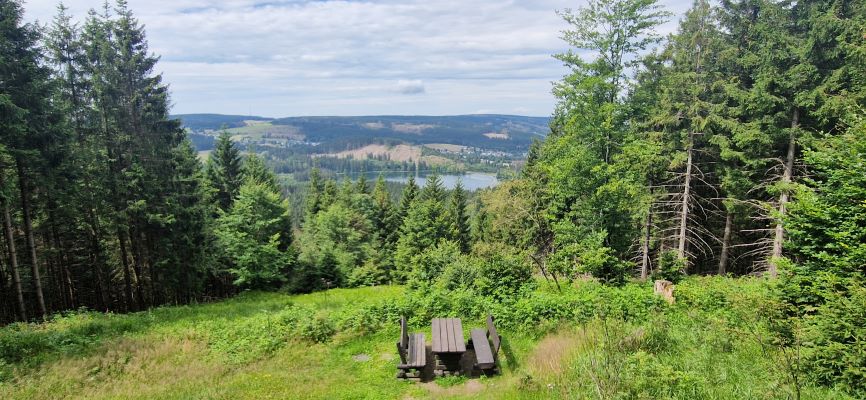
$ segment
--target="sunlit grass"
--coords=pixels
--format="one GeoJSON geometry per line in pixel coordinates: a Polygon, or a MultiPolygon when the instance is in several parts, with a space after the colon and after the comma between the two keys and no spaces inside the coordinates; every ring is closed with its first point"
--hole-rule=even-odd
{"type": "MultiPolygon", "coordinates": [[[[646,321],[623,322],[615,319],[540,325],[520,333],[502,329],[501,376],[418,384],[395,380],[397,357],[394,345],[400,329],[390,322],[371,332],[339,331],[326,343],[313,343],[294,334],[295,314],[334,318],[370,304],[395,301],[406,294],[401,286],[333,290],[305,295],[250,293],[216,303],[161,308],[127,315],[75,314],[44,324],[0,328],[0,343],[29,345],[28,359],[0,367],[4,374],[0,383],[0,399],[344,399],[413,399],[436,398],[481,399],[542,399],[609,398],[611,394],[630,399],[670,398],[675,399],[793,399],[793,389],[778,367],[778,352],[732,330],[718,312],[704,312],[685,305],[660,310],[646,321]]],[[[683,284],[683,295],[704,296],[701,288],[739,284],[733,281],[699,281],[683,284]]],[[[849,399],[844,394],[806,385],[801,394],[803,399],[849,399]]],[[[749,307],[714,296],[708,297],[742,312],[749,307]]],[[[464,318],[464,331],[483,324],[482,320],[464,318]]],[[[429,333],[429,324],[418,322],[410,329],[429,333]]],[[[741,287],[760,293],[760,289],[749,281],[741,287]]],[[[566,290],[591,290],[580,285],[566,290]]]]}

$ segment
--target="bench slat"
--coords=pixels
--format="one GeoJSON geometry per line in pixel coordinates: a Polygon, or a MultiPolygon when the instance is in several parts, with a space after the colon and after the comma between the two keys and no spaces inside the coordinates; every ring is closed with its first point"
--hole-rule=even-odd
{"type": "Polygon", "coordinates": [[[487,333],[493,346],[493,350],[494,354],[498,353],[499,349],[501,345],[501,339],[494,325],[494,321],[492,315],[489,315],[487,319],[487,333]]]}
{"type": "Polygon", "coordinates": [[[409,342],[409,358],[404,366],[411,368],[418,368],[426,366],[426,350],[425,337],[423,333],[416,333],[411,335],[409,342]]]}
{"type": "Polygon", "coordinates": [[[476,328],[471,331],[470,335],[473,345],[476,357],[476,364],[479,369],[487,369],[495,367],[495,361],[491,347],[487,337],[487,330],[480,328],[476,328]]]}

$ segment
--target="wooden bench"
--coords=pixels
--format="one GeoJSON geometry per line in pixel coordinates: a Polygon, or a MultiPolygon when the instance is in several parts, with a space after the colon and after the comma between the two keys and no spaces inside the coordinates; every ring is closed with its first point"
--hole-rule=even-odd
{"type": "Polygon", "coordinates": [[[420,380],[421,372],[426,366],[426,352],[425,335],[421,333],[408,334],[407,329],[407,325],[405,317],[401,317],[401,335],[400,340],[397,344],[398,352],[402,363],[396,367],[400,370],[397,375],[398,378],[403,379],[420,380]]]}
{"type": "Polygon", "coordinates": [[[495,327],[493,317],[488,315],[486,323],[488,328],[476,328],[471,330],[470,337],[470,341],[474,349],[476,360],[475,367],[481,370],[493,370],[495,373],[496,365],[497,355],[501,345],[501,339],[495,327]]]}

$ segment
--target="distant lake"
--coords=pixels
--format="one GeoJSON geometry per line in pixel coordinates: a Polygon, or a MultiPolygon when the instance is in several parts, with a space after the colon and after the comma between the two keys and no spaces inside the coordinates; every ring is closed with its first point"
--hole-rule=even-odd
{"type": "MultiPolygon", "coordinates": [[[[445,188],[452,189],[455,187],[458,180],[462,180],[463,187],[467,190],[470,191],[497,186],[500,182],[494,174],[474,172],[469,172],[464,174],[443,174],[439,175],[445,188]]],[[[384,174],[386,181],[404,183],[408,182],[409,176],[413,173],[389,172],[384,174]]],[[[417,185],[423,187],[426,183],[426,177],[431,174],[420,174],[414,178],[417,185]]],[[[376,180],[378,173],[372,173],[368,175],[368,179],[376,180]]]]}

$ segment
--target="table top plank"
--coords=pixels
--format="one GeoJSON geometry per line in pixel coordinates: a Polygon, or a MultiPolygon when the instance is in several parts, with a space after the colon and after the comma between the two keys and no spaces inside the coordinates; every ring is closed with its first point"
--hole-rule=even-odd
{"type": "Polygon", "coordinates": [[[438,353],[461,353],[466,351],[465,341],[463,337],[462,322],[459,318],[433,318],[432,323],[431,330],[433,334],[432,339],[432,351],[438,353]]]}
{"type": "Polygon", "coordinates": [[[459,319],[455,319],[455,327],[456,343],[456,347],[455,351],[460,352],[465,352],[466,350],[465,342],[463,336],[462,321],[459,319]]]}
{"type": "Polygon", "coordinates": [[[446,321],[447,344],[447,348],[449,352],[454,351],[456,347],[454,333],[453,329],[454,327],[454,319],[449,317],[446,321]]]}
{"type": "Polygon", "coordinates": [[[432,351],[435,352],[440,352],[441,343],[440,338],[439,319],[435,318],[432,321],[432,351]]]}

